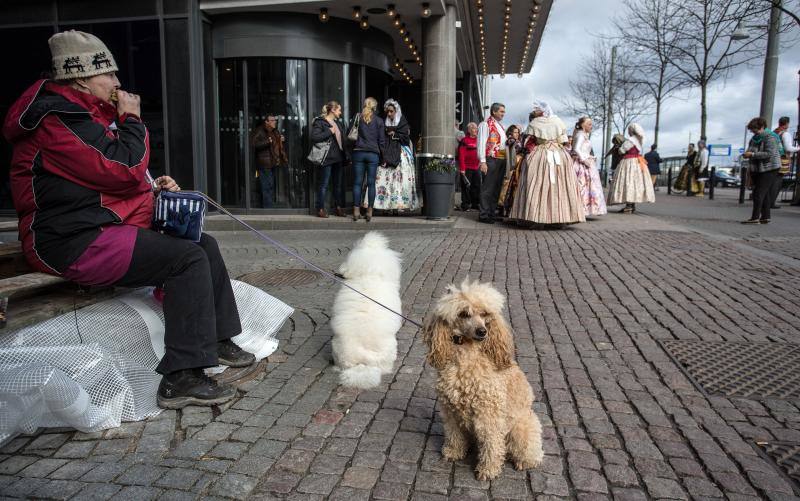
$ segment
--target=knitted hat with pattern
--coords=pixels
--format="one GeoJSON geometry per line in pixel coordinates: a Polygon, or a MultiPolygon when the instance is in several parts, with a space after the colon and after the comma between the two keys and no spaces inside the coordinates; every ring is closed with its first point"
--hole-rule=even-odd
{"type": "Polygon", "coordinates": [[[48,41],[51,53],[53,78],[57,80],[65,80],[77,78],[85,78],[119,70],[110,51],[102,41],[94,35],[74,30],[70,30],[55,34],[48,41]]]}

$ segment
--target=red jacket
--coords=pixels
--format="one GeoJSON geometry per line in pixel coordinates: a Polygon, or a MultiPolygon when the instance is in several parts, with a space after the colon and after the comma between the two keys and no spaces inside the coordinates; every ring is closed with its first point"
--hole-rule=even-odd
{"type": "Polygon", "coordinates": [[[13,147],[10,181],[13,200],[19,219],[19,236],[28,262],[37,270],[59,275],[70,266],[99,235],[103,226],[111,224],[126,224],[149,228],[152,219],[153,199],[147,168],[149,159],[149,140],[147,130],[140,118],[132,115],[117,116],[116,107],[89,94],[41,79],[32,86],[14,103],[5,119],[3,134],[13,147]]]}
{"type": "Polygon", "coordinates": [[[461,172],[465,172],[465,170],[476,170],[479,168],[479,164],[477,148],[477,138],[475,137],[466,136],[460,140],[458,150],[458,158],[459,168],[461,172]]]}

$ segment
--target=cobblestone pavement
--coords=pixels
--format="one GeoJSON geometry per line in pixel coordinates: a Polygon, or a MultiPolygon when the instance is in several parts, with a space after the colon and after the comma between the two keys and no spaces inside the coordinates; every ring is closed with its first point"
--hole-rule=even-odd
{"type": "MultiPolygon", "coordinates": [[[[508,296],[508,315],[515,332],[519,362],[538,396],[534,407],[544,426],[545,463],[535,470],[519,473],[508,466],[494,482],[478,482],[474,476],[475,456],[454,464],[441,458],[442,430],[434,392],[435,371],[424,363],[425,347],[418,332],[408,324],[400,330],[397,369],[378,389],[361,393],[340,387],[331,364],[329,310],[336,287],[325,279],[306,286],[273,288],[268,291],[298,309],[280,334],[281,345],[264,378],[244,385],[247,392],[232,406],[221,409],[188,408],[180,412],[168,411],[150,420],[91,435],[62,429],[15,439],[0,451],[0,491],[4,496],[47,498],[182,499],[205,498],[393,500],[486,499],[794,499],[792,485],[753,448],[756,441],[800,442],[800,412],[797,401],[710,397],[697,389],[658,342],[664,339],[742,342],[793,342],[800,333],[798,268],[763,260],[740,246],[681,231],[640,216],[611,216],[565,231],[528,231],[500,226],[443,230],[398,230],[390,233],[394,246],[404,254],[404,311],[420,320],[447,284],[468,276],[492,282],[508,296]],[[748,263],[743,271],[726,263],[748,263]]],[[[217,233],[232,276],[263,269],[301,267],[243,232],[217,233]]],[[[347,230],[272,233],[321,266],[336,267],[360,233],[347,230]]]]}

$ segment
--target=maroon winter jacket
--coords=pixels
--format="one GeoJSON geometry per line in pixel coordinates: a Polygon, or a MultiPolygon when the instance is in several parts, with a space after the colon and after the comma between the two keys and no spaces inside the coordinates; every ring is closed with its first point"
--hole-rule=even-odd
{"type": "Polygon", "coordinates": [[[41,79],[23,93],[10,109],[3,126],[3,135],[13,146],[10,180],[13,200],[19,219],[19,236],[27,261],[37,270],[53,274],[62,274],[100,234],[103,226],[117,224],[149,227],[152,219],[153,197],[147,169],[149,158],[149,133],[140,118],[133,115],[118,116],[116,107],[89,94],[41,79]]]}

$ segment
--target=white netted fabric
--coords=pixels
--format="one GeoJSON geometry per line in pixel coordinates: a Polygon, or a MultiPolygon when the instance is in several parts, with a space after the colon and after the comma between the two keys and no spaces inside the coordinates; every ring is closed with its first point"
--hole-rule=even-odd
{"type": "MultiPolygon", "coordinates": [[[[140,289],[117,298],[92,305],[19,330],[0,334],[0,445],[19,432],[31,433],[40,427],[69,426],[88,432],[119,426],[122,421],[140,420],[159,413],[156,403],[156,392],[161,376],[153,371],[164,353],[164,322],[161,304],[153,298],[152,289],[140,289]]],[[[237,281],[231,281],[244,331],[233,340],[260,360],[274,352],[278,345],[275,335],[294,309],[255,287],[237,281]]]]}

